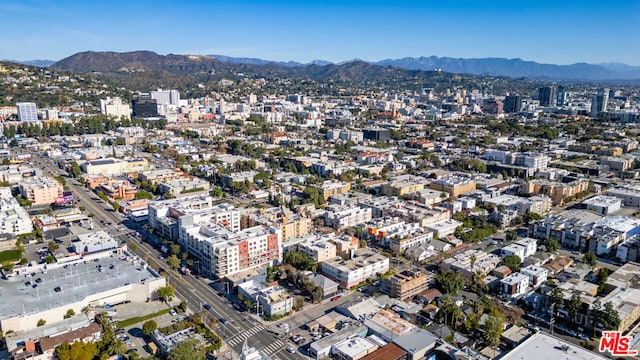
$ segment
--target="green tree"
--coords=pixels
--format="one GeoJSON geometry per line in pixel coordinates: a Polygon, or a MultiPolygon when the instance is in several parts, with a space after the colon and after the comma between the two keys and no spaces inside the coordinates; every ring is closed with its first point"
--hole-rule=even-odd
{"type": "Polygon", "coordinates": [[[492,316],[490,315],[487,319],[485,323],[485,328],[484,339],[490,347],[495,347],[499,345],[501,336],[503,332],[504,326],[504,318],[500,316],[492,316]]]}
{"type": "Polygon", "coordinates": [[[54,263],[55,261],[55,260],[54,256],[50,255],[49,255],[45,257],[44,261],[48,264],[54,263]]]}
{"type": "Polygon", "coordinates": [[[558,241],[554,239],[548,238],[547,237],[544,241],[544,245],[547,251],[550,252],[556,252],[560,247],[560,245],[558,241]]]}
{"type": "Polygon", "coordinates": [[[171,299],[174,295],[174,289],[171,285],[167,285],[167,286],[157,289],[157,294],[160,299],[164,301],[167,301],[171,299]]]}
{"type": "Polygon", "coordinates": [[[110,355],[120,355],[125,354],[128,348],[127,346],[122,339],[118,338],[114,338],[109,344],[107,348],[107,353],[110,355]]]}
{"type": "Polygon", "coordinates": [[[549,305],[555,304],[556,308],[563,306],[564,302],[564,299],[563,294],[561,289],[556,287],[556,289],[555,287],[550,295],[550,300],[549,298],[550,303],[549,305]]]}
{"type": "Polygon", "coordinates": [[[284,263],[292,265],[295,268],[299,270],[311,270],[314,265],[314,261],[304,253],[296,251],[292,251],[285,254],[284,259],[284,263]]]}
{"type": "Polygon", "coordinates": [[[222,189],[214,186],[211,190],[210,194],[214,197],[221,197],[223,193],[222,189]]]}
{"type": "Polygon", "coordinates": [[[501,262],[500,264],[508,267],[514,272],[518,272],[520,269],[521,262],[522,262],[519,256],[515,255],[507,255],[501,262]]]}
{"type": "Polygon", "coordinates": [[[167,258],[167,262],[169,266],[173,269],[177,269],[180,268],[181,263],[179,258],[174,254],[167,258]]]}
{"type": "Polygon", "coordinates": [[[204,360],[206,356],[206,351],[200,346],[200,342],[195,339],[188,339],[178,343],[172,350],[168,356],[167,355],[167,360],[204,360]]]}
{"type": "Polygon", "coordinates": [[[142,329],[144,334],[148,336],[155,330],[157,329],[157,323],[153,320],[147,320],[143,325],[142,329]]]}
{"type": "Polygon", "coordinates": [[[37,326],[40,327],[45,325],[46,323],[47,322],[43,319],[39,319],[37,323],[37,326]]]}
{"type": "Polygon", "coordinates": [[[599,270],[599,271],[596,278],[596,283],[598,286],[598,293],[600,293],[604,291],[606,287],[606,282],[608,278],[609,272],[607,268],[603,268],[599,270]]]}
{"type": "Polygon", "coordinates": [[[582,262],[587,264],[593,267],[597,265],[597,255],[592,252],[588,252],[586,253],[585,253],[582,259],[582,262]]]}
{"type": "Polygon", "coordinates": [[[460,274],[452,271],[447,271],[436,275],[436,282],[439,288],[446,294],[452,295],[456,295],[464,286],[464,280],[460,274]]]}
{"type": "Polygon", "coordinates": [[[129,250],[130,250],[135,253],[137,251],[138,247],[138,245],[133,241],[129,241],[127,244],[129,250]]]}
{"type": "Polygon", "coordinates": [[[114,201],[112,205],[113,205],[113,207],[114,211],[118,212],[120,208],[120,205],[118,201],[114,201]]]}
{"type": "Polygon", "coordinates": [[[296,311],[299,311],[303,309],[304,305],[304,298],[301,296],[297,296],[294,298],[294,302],[293,307],[296,311]]]}
{"type": "Polygon", "coordinates": [[[136,192],[135,196],[134,196],[136,200],[145,199],[153,199],[153,194],[150,193],[150,192],[143,190],[138,190],[140,191],[136,192]]]}
{"type": "Polygon", "coordinates": [[[79,177],[82,173],[82,169],[80,167],[77,163],[78,162],[72,162],[69,170],[69,174],[73,177],[75,178],[79,177]]]}
{"type": "Polygon", "coordinates": [[[75,311],[72,309],[68,309],[64,317],[66,319],[71,317],[75,315],[75,311]]]}
{"type": "Polygon", "coordinates": [[[570,320],[575,323],[582,306],[582,301],[580,296],[576,293],[574,293],[566,304],[566,307],[570,320]]]}
{"type": "Polygon", "coordinates": [[[443,320],[445,325],[452,325],[455,327],[457,323],[463,319],[464,315],[462,311],[458,305],[454,302],[451,296],[445,296],[442,301],[440,309],[437,315],[437,319],[443,320]]]}
{"type": "Polygon", "coordinates": [[[509,241],[514,241],[518,239],[518,237],[517,232],[513,231],[507,231],[506,234],[506,240],[509,241]]]}

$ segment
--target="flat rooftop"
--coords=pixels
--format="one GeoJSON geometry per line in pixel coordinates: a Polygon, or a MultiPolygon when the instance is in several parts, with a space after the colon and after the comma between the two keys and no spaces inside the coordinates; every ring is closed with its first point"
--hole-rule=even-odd
{"type": "Polygon", "coordinates": [[[561,339],[542,332],[538,332],[526,340],[510,352],[503,356],[501,360],[529,360],[552,359],[575,360],[603,360],[608,358],[599,354],[592,352],[561,339]]]}
{"type": "Polygon", "coordinates": [[[56,268],[26,274],[13,276],[7,280],[0,280],[0,319],[40,312],[79,301],[90,295],[121,288],[124,293],[129,290],[125,285],[140,283],[146,280],[157,279],[158,275],[150,271],[150,267],[144,270],[140,261],[131,262],[120,260],[119,255],[102,257],[98,261],[81,259],[56,268]],[[99,265],[102,265],[102,271],[99,271],[99,265]]]}

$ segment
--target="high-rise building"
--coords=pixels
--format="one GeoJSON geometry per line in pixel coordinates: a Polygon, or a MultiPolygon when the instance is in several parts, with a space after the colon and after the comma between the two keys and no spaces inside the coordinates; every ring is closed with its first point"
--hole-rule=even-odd
{"type": "Polygon", "coordinates": [[[609,95],[609,88],[604,88],[601,92],[597,94],[592,97],[591,109],[590,116],[594,118],[599,118],[602,113],[607,111],[607,106],[609,95]]]}
{"type": "Polygon", "coordinates": [[[504,102],[503,106],[505,114],[506,113],[519,113],[521,109],[522,103],[522,98],[521,96],[516,94],[517,95],[510,95],[506,96],[504,102]]]}
{"type": "Polygon", "coordinates": [[[555,106],[557,98],[557,88],[554,86],[548,86],[546,87],[540,87],[538,90],[538,97],[541,106],[555,106]]]}
{"type": "Polygon", "coordinates": [[[566,88],[563,86],[561,85],[557,87],[557,91],[556,104],[558,106],[563,106],[566,104],[567,98],[566,88]]]}
{"type": "Polygon", "coordinates": [[[107,97],[107,99],[100,99],[100,108],[102,114],[115,116],[119,118],[123,116],[128,119],[132,118],[131,117],[131,107],[127,104],[122,101],[120,97],[115,97],[113,98],[107,97]]]}
{"type": "Polygon", "coordinates": [[[153,99],[146,99],[141,96],[137,99],[134,99],[132,103],[133,105],[133,116],[138,117],[157,117],[159,114],[158,109],[158,105],[157,100],[153,99]]]}
{"type": "Polygon", "coordinates": [[[176,90],[165,90],[159,89],[156,91],[150,91],[149,94],[151,98],[157,100],[158,105],[173,105],[178,106],[180,102],[180,93],[176,90]]]}
{"type": "Polygon", "coordinates": [[[37,109],[36,104],[32,102],[21,102],[16,104],[17,108],[18,118],[19,121],[38,121],[37,109]]]}

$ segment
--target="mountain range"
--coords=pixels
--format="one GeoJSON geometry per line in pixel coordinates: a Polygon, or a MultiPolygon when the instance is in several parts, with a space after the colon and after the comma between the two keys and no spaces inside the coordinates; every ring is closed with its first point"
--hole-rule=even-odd
{"type": "MultiPolygon", "coordinates": [[[[392,66],[409,70],[439,70],[459,74],[483,75],[515,77],[525,77],[544,80],[634,80],[640,79],[640,66],[634,66],[618,63],[608,63],[596,64],[578,63],[566,65],[543,64],[532,61],[525,61],[521,59],[491,58],[457,58],[430,56],[428,57],[407,57],[396,59],[387,59],[368,63],[373,65],[392,66]]],[[[257,58],[241,57],[233,57],[222,55],[209,55],[205,57],[214,58],[224,63],[242,65],[255,65],[259,66],[272,65],[284,67],[294,67],[338,65],[356,61],[363,61],[358,59],[337,63],[321,60],[315,60],[308,63],[304,63],[293,61],[274,61],[257,58]]],[[[53,66],[60,67],[58,63],[62,63],[69,58],[57,62],[52,60],[40,60],[22,61],[2,60],[11,62],[42,67],[53,66]]],[[[85,54],[98,54],[93,52],[84,52],[70,56],[74,57],[85,54]]],[[[158,55],[151,52],[142,51],[132,53],[153,54],[158,55]]],[[[102,52],[99,54],[117,54],[119,53],[102,52]]],[[[128,67],[124,63],[122,67],[128,67]]]]}

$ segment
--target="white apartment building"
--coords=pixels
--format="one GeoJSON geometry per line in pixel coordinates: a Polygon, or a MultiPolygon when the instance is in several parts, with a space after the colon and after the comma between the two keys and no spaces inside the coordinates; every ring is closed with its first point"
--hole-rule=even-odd
{"type": "Polygon", "coordinates": [[[12,195],[9,187],[2,187],[0,190],[0,233],[8,233],[17,235],[34,232],[34,228],[31,220],[26,210],[20,206],[17,200],[12,195]]]}
{"type": "Polygon", "coordinates": [[[131,120],[131,108],[129,104],[123,102],[120,97],[115,97],[113,98],[107,97],[107,99],[100,99],[100,109],[101,113],[106,115],[113,116],[119,118],[124,117],[131,120]]]}
{"type": "Polygon", "coordinates": [[[426,229],[431,231],[435,234],[440,238],[442,238],[446,236],[454,233],[457,227],[462,225],[463,223],[459,221],[452,219],[442,221],[432,224],[426,226],[426,229]]]}
{"type": "Polygon", "coordinates": [[[37,107],[35,103],[31,102],[19,102],[16,104],[18,119],[18,121],[22,121],[31,122],[38,121],[37,107]]]}
{"type": "MultiPolygon", "coordinates": [[[[171,240],[178,240],[178,218],[183,215],[193,213],[199,210],[210,209],[213,207],[213,197],[206,195],[198,195],[184,198],[149,202],[148,206],[149,224],[161,237],[165,237],[171,240]]],[[[240,225],[238,219],[238,230],[240,225]]]]}
{"type": "Polygon", "coordinates": [[[281,262],[283,254],[281,230],[273,227],[257,226],[234,232],[219,224],[211,221],[202,221],[198,223],[193,222],[193,216],[185,216],[180,219],[179,234],[179,243],[186,248],[189,253],[198,258],[201,274],[215,278],[221,278],[247,270],[265,266],[270,266],[281,262]]]}
{"type": "Polygon", "coordinates": [[[548,269],[538,266],[532,265],[522,268],[519,272],[529,277],[529,283],[531,287],[536,288],[546,283],[548,276],[548,269]]]}
{"type": "Polygon", "coordinates": [[[362,208],[355,206],[343,205],[331,205],[327,207],[327,211],[324,216],[325,224],[336,229],[343,229],[343,228],[356,226],[367,222],[372,219],[372,212],[370,208],[362,208]]]}
{"type": "Polygon", "coordinates": [[[609,215],[614,212],[620,209],[622,204],[622,200],[618,197],[609,195],[598,195],[583,201],[582,204],[585,205],[587,209],[595,212],[602,215],[609,215]]]}
{"type": "Polygon", "coordinates": [[[529,287],[529,277],[526,275],[519,272],[516,272],[500,280],[500,292],[508,298],[515,298],[525,294],[529,287]]]}
{"type": "Polygon", "coordinates": [[[510,255],[514,255],[519,256],[521,260],[523,260],[528,257],[536,253],[537,249],[537,240],[530,238],[524,238],[506,246],[501,249],[501,255],[504,259],[504,257],[510,255]]]}
{"type": "Polygon", "coordinates": [[[496,268],[498,264],[501,260],[499,256],[479,250],[469,250],[449,258],[444,261],[444,268],[457,272],[466,277],[469,277],[479,271],[484,274],[489,274],[492,270],[496,268]]]}
{"type": "Polygon", "coordinates": [[[21,181],[19,185],[21,196],[26,199],[32,202],[33,205],[48,205],[54,203],[63,193],[63,185],[51,177],[32,177],[30,178],[26,178],[21,181]]]}
{"type": "Polygon", "coordinates": [[[389,260],[390,259],[369,248],[365,249],[359,249],[354,252],[354,256],[350,260],[345,260],[339,257],[327,261],[322,264],[322,274],[335,281],[343,288],[347,289],[359,284],[369,278],[374,277],[378,274],[386,273],[389,269],[389,260]]]}

